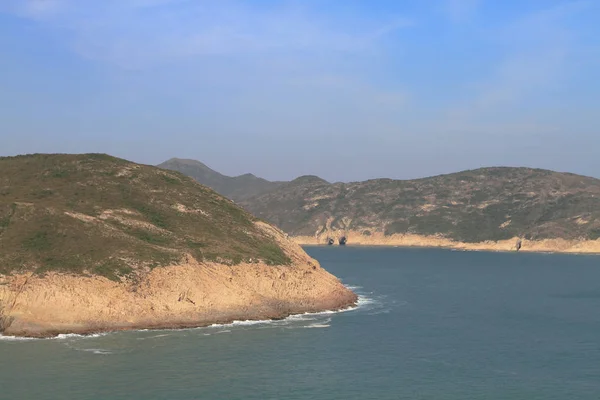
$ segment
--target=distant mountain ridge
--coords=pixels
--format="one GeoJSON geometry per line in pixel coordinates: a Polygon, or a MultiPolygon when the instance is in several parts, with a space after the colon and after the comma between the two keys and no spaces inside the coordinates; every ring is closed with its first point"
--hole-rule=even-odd
{"type": "Polygon", "coordinates": [[[249,173],[234,177],[224,175],[212,169],[199,161],[187,159],[173,158],[158,165],[158,167],[179,172],[191,177],[200,183],[211,188],[222,195],[236,201],[255,196],[268,192],[275,189],[282,184],[279,182],[272,182],[249,173]]]}
{"type": "Polygon", "coordinates": [[[338,237],[345,234],[388,237],[394,235],[417,235],[442,238],[465,243],[506,240],[519,237],[529,240],[555,239],[576,240],[595,240],[600,238],[600,179],[533,168],[492,167],[412,180],[376,179],[361,182],[343,183],[330,183],[315,176],[304,176],[289,182],[274,182],[250,190],[248,181],[234,189],[236,181],[228,181],[228,192],[235,192],[239,204],[258,217],[278,226],[290,235],[316,238],[321,244],[328,237],[338,237]]]}

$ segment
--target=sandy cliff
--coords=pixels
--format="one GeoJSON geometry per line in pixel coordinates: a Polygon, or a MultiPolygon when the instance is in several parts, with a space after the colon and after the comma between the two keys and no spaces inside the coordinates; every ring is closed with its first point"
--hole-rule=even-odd
{"type": "Polygon", "coordinates": [[[270,230],[292,261],[291,266],[272,266],[256,263],[231,266],[198,262],[190,256],[185,263],[155,269],[121,282],[115,282],[101,276],[81,276],[52,272],[42,276],[31,273],[19,275],[0,275],[0,330],[5,335],[43,337],[66,333],[85,333],[126,329],[195,327],[238,320],[283,318],[291,314],[341,309],[354,305],[357,299],[356,295],[342,285],[339,280],[323,269],[298,246],[285,238],[281,233],[265,224],[258,223],[262,229],[270,230]]]}

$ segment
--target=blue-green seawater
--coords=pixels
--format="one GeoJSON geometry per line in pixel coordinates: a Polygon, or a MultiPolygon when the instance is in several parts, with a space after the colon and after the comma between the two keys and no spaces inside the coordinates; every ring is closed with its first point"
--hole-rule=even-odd
{"type": "Polygon", "coordinates": [[[592,256],[468,252],[391,248],[331,248],[306,248],[324,266],[362,296],[357,310],[333,314],[306,315],[282,321],[173,331],[146,331],[113,333],[95,337],[68,336],[49,340],[28,340],[0,339],[0,399],[11,399],[425,399],[526,399],[531,400],[600,399],[600,258],[592,256]]]}

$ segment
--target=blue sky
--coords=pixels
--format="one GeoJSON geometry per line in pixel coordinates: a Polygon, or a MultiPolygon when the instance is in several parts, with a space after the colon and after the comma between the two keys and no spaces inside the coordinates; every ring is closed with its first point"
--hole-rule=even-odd
{"type": "Polygon", "coordinates": [[[529,166],[600,176],[600,1],[508,0],[433,0],[429,1],[355,0],[0,0],[0,155],[40,152],[104,152],[151,165],[172,157],[195,158],[224,173],[234,175],[249,172],[271,179],[290,179],[303,174],[315,174],[330,180],[360,180],[379,177],[410,178],[494,165],[529,166]]]}

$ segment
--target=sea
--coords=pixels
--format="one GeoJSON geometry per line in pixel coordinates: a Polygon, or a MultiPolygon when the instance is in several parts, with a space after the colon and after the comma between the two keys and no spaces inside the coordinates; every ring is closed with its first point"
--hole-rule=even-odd
{"type": "Polygon", "coordinates": [[[578,255],[470,252],[428,249],[345,247],[306,247],[307,252],[361,296],[357,308],[346,311],[299,315],[280,321],[240,321],[232,324],[193,329],[120,332],[89,336],[63,335],[55,339],[33,340],[0,337],[0,399],[67,399],[90,400],[121,399],[415,399],[454,399],[600,400],[600,257],[578,255]]]}

